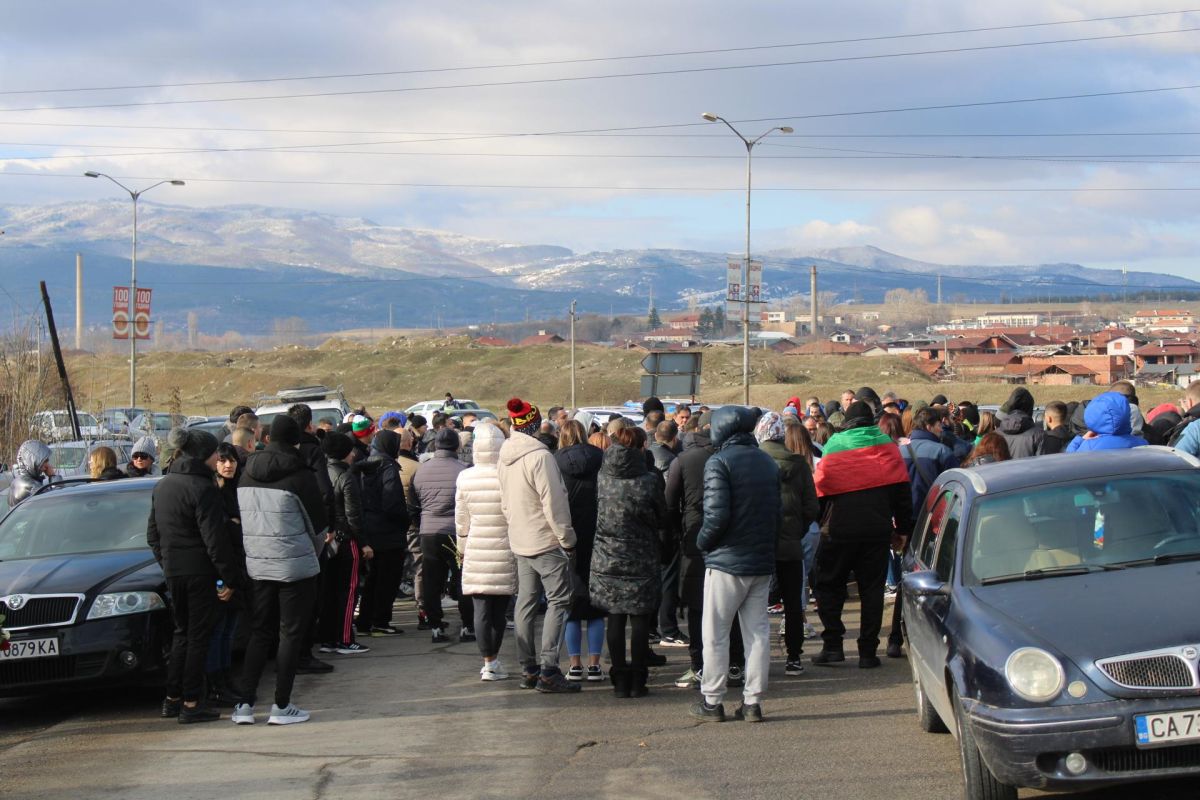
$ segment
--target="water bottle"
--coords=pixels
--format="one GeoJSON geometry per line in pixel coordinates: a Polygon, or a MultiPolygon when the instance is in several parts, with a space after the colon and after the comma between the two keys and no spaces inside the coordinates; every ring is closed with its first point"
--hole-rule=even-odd
{"type": "Polygon", "coordinates": [[[1105,521],[1103,512],[1097,508],[1094,524],[1093,535],[1093,547],[1096,549],[1103,549],[1104,545],[1105,531],[1105,521]]]}

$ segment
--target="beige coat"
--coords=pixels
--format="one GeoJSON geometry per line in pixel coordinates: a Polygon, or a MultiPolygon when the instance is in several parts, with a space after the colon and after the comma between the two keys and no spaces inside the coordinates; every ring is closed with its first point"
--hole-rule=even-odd
{"type": "Polygon", "coordinates": [[[507,521],[510,549],[517,555],[529,557],[540,555],[558,548],[574,548],[577,539],[572,526],[567,491],[556,461],[548,449],[533,437],[515,431],[500,449],[499,470],[502,510],[507,521]]]}

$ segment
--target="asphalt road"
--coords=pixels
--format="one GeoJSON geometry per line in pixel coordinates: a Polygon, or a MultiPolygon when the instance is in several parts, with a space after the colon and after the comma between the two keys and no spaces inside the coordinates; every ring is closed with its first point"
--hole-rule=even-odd
{"type": "MultiPolygon", "coordinates": [[[[0,798],[234,799],[427,797],[448,798],[741,798],[930,800],[961,797],[958,755],[952,736],[921,734],[915,718],[907,661],[886,659],[880,670],[858,670],[854,662],[831,668],[808,667],[803,677],[784,677],[782,654],[775,649],[763,725],[698,723],[686,714],[697,694],[671,685],[686,668],[686,650],[660,647],[670,662],[652,673],[649,697],[616,700],[607,683],[586,685],[579,695],[560,696],[520,690],[516,681],[481,683],[475,644],[431,645],[427,634],[416,631],[412,603],[401,603],[396,618],[407,634],[369,641],[371,653],[331,658],[338,671],[324,676],[299,676],[294,699],[314,715],[311,723],[268,728],[262,713],[256,726],[235,726],[227,721],[186,727],[157,717],[158,693],[134,690],[0,700],[0,798]]],[[[1190,782],[1084,794],[1092,800],[1124,798],[1195,798],[1200,785],[1190,782]]],[[[504,662],[516,668],[511,631],[505,642],[504,662]]],[[[261,692],[269,703],[271,679],[267,677],[261,692]]],[[[738,700],[726,700],[731,713],[738,700]]]]}

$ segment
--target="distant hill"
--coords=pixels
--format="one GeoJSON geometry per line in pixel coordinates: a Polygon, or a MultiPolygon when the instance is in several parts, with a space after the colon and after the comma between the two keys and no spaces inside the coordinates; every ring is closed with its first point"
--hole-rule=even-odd
{"type": "MultiPolygon", "coordinates": [[[[142,202],[139,207],[139,284],[154,288],[154,316],[173,329],[183,329],[188,311],[198,313],[204,331],[268,332],[272,319],[300,316],[311,331],[385,326],[391,305],[396,326],[458,325],[561,316],[573,298],[583,313],[644,313],[651,293],[661,311],[685,307],[690,293],[703,303],[716,303],[723,297],[727,254],[685,250],[619,250],[578,254],[560,246],[503,242],[446,232],[381,226],[366,219],[244,204],[200,209],[142,202]]],[[[890,288],[924,289],[933,297],[941,274],[944,299],[981,301],[1119,294],[1126,285],[1132,289],[1167,287],[1200,291],[1200,283],[1171,275],[1091,269],[1077,264],[1007,266],[937,265],[905,258],[871,246],[807,252],[775,251],[763,255],[766,296],[773,300],[809,292],[809,267],[818,266],[821,292],[835,292],[839,301],[879,302],[890,288]]],[[[43,206],[0,206],[0,282],[17,302],[30,309],[37,304],[37,279],[46,279],[59,307],[73,308],[74,253],[85,254],[85,318],[90,325],[105,325],[111,314],[111,286],[128,283],[130,207],[127,202],[111,200],[43,206]]]]}

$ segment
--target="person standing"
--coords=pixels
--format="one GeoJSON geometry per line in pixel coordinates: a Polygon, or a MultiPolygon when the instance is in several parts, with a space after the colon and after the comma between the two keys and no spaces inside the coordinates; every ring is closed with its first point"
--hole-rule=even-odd
{"type": "Polygon", "coordinates": [[[171,599],[171,610],[175,625],[161,714],[165,718],[176,717],[181,724],[216,721],[221,715],[199,704],[204,694],[204,670],[220,602],[228,602],[243,583],[243,575],[236,562],[226,523],[223,503],[214,476],[218,443],[216,437],[204,431],[175,428],[169,433],[168,443],[177,453],[171,472],[154,486],[146,534],[147,542],[164,573],[171,599]]]}
{"type": "MultiPolygon", "coordinates": [[[[248,604],[248,591],[239,591],[232,599],[218,604],[218,614],[210,644],[205,667],[209,704],[234,707],[239,700],[232,675],[233,641],[248,604]]],[[[237,485],[240,478],[242,466],[235,446],[228,442],[222,442],[217,446],[215,467],[216,481],[224,508],[226,527],[238,574],[245,575],[245,556],[243,547],[240,517],[237,501],[237,485]]]]}
{"type": "Polygon", "coordinates": [[[333,493],[332,541],[327,549],[331,551],[323,577],[322,598],[318,635],[322,645],[322,652],[332,652],[343,655],[354,655],[369,652],[370,648],[355,641],[353,613],[356,604],[360,573],[375,554],[364,534],[361,489],[358,477],[350,469],[354,451],[352,438],[345,434],[329,432],[320,444],[327,461],[327,473],[333,493]]]}
{"type": "Polygon", "coordinates": [[[460,642],[475,641],[473,629],[473,604],[461,591],[461,577],[455,540],[455,503],[457,478],[466,467],[456,457],[460,442],[457,432],[449,427],[442,427],[435,437],[433,457],[421,465],[413,480],[409,503],[409,514],[413,524],[418,527],[421,538],[423,581],[423,605],[430,628],[433,643],[449,642],[443,623],[442,596],[445,592],[458,601],[461,622],[460,642]]]}
{"type": "Polygon", "coordinates": [[[734,617],[739,618],[747,652],[743,703],[734,716],[751,723],[762,721],[761,699],[767,687],[770,653],[770,626],[767,610],[770,581],[774,571],[782,511],[779,470],[771,456],[759,449],[752,433],[761,411],[737,406],[723,406],[712,413],[711,438],[716,452],[704,465],[703,521],[696,540],[705,561],[702,699],[691,708],[691,715],[704,721],[723,721],[729,654],[729,639],[734,617]]]}
{"type": "Polygon", "coordinates": [[[1016,387],[1000,410],[1005,416],[998,422],[997,430],[1005,439],[1013,459],[1035,456],[1039,454],[1044,436],[1044,428],[1033,421],[1034,399],[1028,390],[1023,387],[1016,387]]]}
{"type": "Polygon", "coordinates": [[[243,702],[236,707],[232,719],[237,724],[254,724],[257,689],[271,647],[278,638],[275,695],[268,722],[275,725],[301,723],[309,720],[309,714],[291,702],[292,689],[304,641],[316,605],[319,569],[318,554],[333,534],[326,535],[325,502],[317,478],[299,452],[301,430],[295,419],[282,413],[272,420],[269,444],[262,450],[249,456],[238,489],[247,571],[252,581],[253,630],[244,659],[242,689],[243,702]]]}
{"type": "Polygon", "coordinates": [[[12,508],[45,485],[43,479],[47,482],[53,479],[56,473],[52,463],[52,453],[49,447],[39,440],[32,439],[24,442],[19,447],[13,470],[13,479],[8,488],[8,507],[12,508]]]}
{"type": "Polygon", "coordinates": [[[125,473],[128,477],[142,477],[160,474],[161,470],[157,466],[157,447],[152,437],[145,436],[135,442],[131,451],[130,461],[126,468],[125,473]]]}
{"type": "Polygon", "coordinates": [[[859,668],[880,667],[877,651],[884,604],[884,593],[889,549],[899,549],[912,530],[913,518],[911,488],[907,469],[896,443],[873,423],[874,412],[868,403],[857,401],[847,409],[843,430],[829,438],[815,472],[815,484],[821,503],[821,535],[812,570],[812,586],[823,628],[823,648],[813,659],[814,664],[824,666],[844,661],[843,640],[846,629],[841,616],[847,596],[846,584],[851,571],[856,576],[861,604],[860,634],[858,640],[859,668]]]}
{"type": "Polygon", "coordinates": [[[462,594],[473,602],[475,630],[479,650],[484,662],[480,671],[481,681],[507,680],[508,674],[498,657],[506,628],[506,613],[509,601],[517,590],[516,562],[509,546],[507,523],[501,507],[501,491],[497,467],[500,450],[506,438],[501,429],[489,422],[476,425],[474,433],[474,466],[459,472],[456,479],[454,515],[457,548],[462,560],[462,594]]]}
{"type": "Polygon", "coordinates": [[[404,632],[390,624],[401,575],[410,521],[407,502],[396,460],[400,445],[400,437],[393,431],[378,431],[372,442],[371,456],[361,465],[363,522],[366,538],[372,545],[371,573],[361,598],[356,628],[360,635],[379,636],[398,634],[404,632]]]}
{"type": "Polygon", "coordinates": [[[1065,449],[1065,453],[1084,452],[1100,450],[1129,449],[1147,445],[1146,439],[1132,432],[1130,404],[1125,395],[1116,391],[1109,391],[1096,396],[1087,406],[1084,413],[1084,419],[1088,429],[1086,433],[1075,437],[1065,449]]]}
{"type": "Polygon", "coordinates": [[[559,656],[565,625],[572,603],[571,562],[576,542],[565,485],[553,455],[535,436],[541,426],[541,417],[537,407],[516,397],[506,403],[513,433],[501,448],[498,468],[502,509],[508,525],[510,547],[517,558],[518,594],[515,616],[518,653],[523,669],[521,688],[534,688],[543,693],[579,692],[580,685],[566,680],[559,667],[559,656]],[[540,653],[534,651],[534,631],[540,595],[544,592],[548,603],[543,624],[540,653]]]}
{"type": "Polygon", "coordinates": [[[617,697],[641,697],[647,693],[649,642],[651,622],[661,598],[661,542],[666,521],[666,507],[661,478],[648,470],[644,453],[645,433],[641,428],[627,427],[615,433],[613,444],[605,451],[598,481],[598,511],[589,585],[589,596],[598,607],[607,610],[607,638],[612,664],[610,676],[617,697]],[[630,660],[626,663],[625,644],[627,624],[630,629],[630,660]]]}

